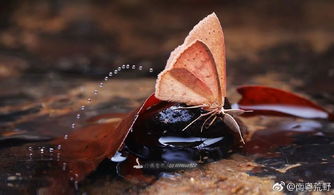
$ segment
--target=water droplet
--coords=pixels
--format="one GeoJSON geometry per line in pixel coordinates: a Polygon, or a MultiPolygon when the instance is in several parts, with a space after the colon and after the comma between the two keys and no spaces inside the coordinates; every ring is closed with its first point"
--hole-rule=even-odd
{"type": "Polygon", "coordinates": [[[66,140],[68,139],[68,135],[66,133],[64,136],[65,141],[66,140]]]}
{"type": "Polygon", "coordinates": [[[51,153],[55,150],[53,148],[49,148],[49,152],[51,153]]]}
{"type": "Polygon", "coordinates": [[[109,72],[109,73],[110,78],[113,74],[112,72],[109,72]]]}
{"type": "Polygon", "coordinates": [[[81,109],[82,111],[85,110],[85,106],[81,106],[81,109]]]}
{"type": "Polygon", "coordinates": [[[107,76],[103,79],[106,81],[110,78],[107,76]]]}
{"type": "Polygon", "coordinates": [[[61,145],[58,145],[57,148],[59,151],[61,149],[61,145]]]}
{"type": "Polygon", "coordinates": [[[126,66],[126,69],[129,69],[130,67],[130,65],[128,63],[126,66]]]}
{"type": "Polygon", "coordinates": [[[114,70],[114,74],[117,74],[119,72],[116,70],[114,70]]]}
{"type": "Polygon", "coordinates": [[[126,66],[124,65],[122,65],[122,69],[125,69],[126,66]]]}
{"type": "Polygon", "coordinates": [[[73,128],[71,129],[74,129],[76,125],[75,123],[72,123],[71,127],[73,128]]]}
{"type": "Polygon", "coordinates": [[[75,181],[74,184],[75,190],[78,190],[78,181],[75,181]]]}
{"type": "Polygon", "coordinates": [[[144,67],[140,66],[137,68],[141,71],[143,68],[144,67]]]}
{"type": "Polygon", "coordinates": [[[96,88],[93,93],[95,95],[99,94],[98,93],[98,90],[96,88]]]}
{"type": "Polygon", "coordinates": [[[63,162],[62,170],[65,171],[66,169],[66,167],[67,163],[65,162],[63,162]]]}
{"type": "Polygon", "coordinates": [[[13,181],[17,180],[17,177],[12,175],[7,177],[7,181],[13,181]]]}
{"type": "Polygon", "coordinates": [[[121,155],[123,154],[117,151],[114,155],[114,156],[110,158],[111,161],[116,162],[121,162],[127,159],[127,157],[121,155]]]}
{"type": "Polygon", "coordinates": [[[77,114],[76,117],[78,119],[80,119],[81,115],[79,114],[77,114]]]}
{"type": "Polygon", "coordinates": [[[28,148],[29,151],[32,151],[32,147],[30,145],[28,148]]]}
{"type": "Polygon", "coordinates": [[[41,148],[40,151],[41,154],[45,153],[44,152],[44,148],[41,148]]]}
{"type": "Polygon", "coordinates": [[[132,65],[132,69],[135,69],[136,67],[136,65],[132,65]]]}
{"type": "Polygon", "coordinates": [[[99,85],[100,88],[102,88],[104,84],[102,81],[99,85]]]}
{"type": "Polygon", "coordinates": [[[153,73],[151,72],[153,72],[153,68],[149,68],[149,72],[153,73]]]}
{"type": "Polygon", "coordinates": [[[88,103],[91,103],[92,100],[93,99],[89,98],[87,99],[88,103]]]}
{"type": "Polygon", "coordinates": [[[121,71],[121,67],[118,67],[117,70],[120,71],[121,71]]]}

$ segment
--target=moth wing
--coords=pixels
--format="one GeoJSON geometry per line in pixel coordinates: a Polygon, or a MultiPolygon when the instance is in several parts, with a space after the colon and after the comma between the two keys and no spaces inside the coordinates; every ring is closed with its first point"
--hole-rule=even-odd
{"type": "Polygon", "coordinates": [[[215,67],[217,71],[219,84],[218,88],[220,93],[217,102],[222,106],[224,102],[224,97],[226,97],[226,64],[224,36],[222,28],[218,18],[215,13],[212,13],[199,22],[190,32],[186,38],[183,44],[176,48],[171,54],[167,62],[166,69],[170,68],[175,62],[180,53],[186,48],[188,48],[194,41],[198,40],[204,43],[209,49],[212,54],[214,61],[216,65],[215,67]]]}
{"type": "Polygon", "coordinates": [[[210,105],[216,103],[219,97],[219,84],[217,71],[214,59],[209,49],[202,41],[196,40],[185,49],[177,56],[175,58],[174,64],[172,64],[162,72],[159,75],[156,84],[156,91],[155,93],[156,97],[162,100],[185,103],[188,105],[198,105],[205,104],[210,105]]]}

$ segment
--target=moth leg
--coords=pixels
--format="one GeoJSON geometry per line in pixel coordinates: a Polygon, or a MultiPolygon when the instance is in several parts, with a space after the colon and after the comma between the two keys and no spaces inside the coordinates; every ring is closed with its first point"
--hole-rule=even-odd
{"type": "Polygon", "coordinates": [[[222,119],[226,125],[232,129],[234,131],[239,133],[241,140],[243,143],[244,145],[245,143],[245,142],[242,135],[239,124],[236,121],[230,114],[226,113],[225,113],[223,117],[222,118],[222,119]]]}
{"type": "MultiPolygon", "coordinates": [[[[203,123],[201,127],[201,132],[203,132],[204,126],[206,129],[207,127],[205,127],[205,123],[206,124],[209,120],[210,119],[214,116],[215,119],[216,117],[216,113],[213,113],[207,118],[206,119],[203,123]]],[[[212,120],[210,123],[211,125],[212,120]]],[[[207,126],[209,127],[212,125],[207,126]]]]}
{"type": "Polygon", "coordinates": [[[192,106],[186,107],[178,106],[180,107],[172,108],[175,109],[189,109],[200,108],[208,106],[205,104],[201,104],[203,105],[192,106]]]}
{"type": "Polygon", "coordinates": [[[207,113],[202,114],[191,122],[184,128],[181,130],[184,131],[185,130],[194,123],[198,120],[203,117],[211,114],[217,111],[215,110],[213,110],[207,113]]]}

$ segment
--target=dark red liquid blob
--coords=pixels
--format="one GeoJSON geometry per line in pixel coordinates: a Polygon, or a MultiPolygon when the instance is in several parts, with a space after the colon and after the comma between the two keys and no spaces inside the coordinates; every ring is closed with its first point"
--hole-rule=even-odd
{"type": "MultiPolygon", "coordinates": [[[[191,125],[186,130],[182,131],[186,126],[206,111],[200,108],[192,109],[178,109],[179,106],[186,107],[182,104],[173,104],[166,102],[162,102],[146,110],[138,119],[133,128],[133,130],[128,136],[125,143],[128,151],[132,154],[138,157],[143,161],[170,162],[178,162],[189,163],[194,162],[198,163],[211,162],[228,156],[234,143],[234,135],[230,129],[218,118],[210,127],[206,128],[205,127],[201,133],[201,128],[205,120],[208,116],[202,118],[191,125]]],[[[226,100],[225,107],[226,109],[230,108],[230,104],[226,100]]]]}

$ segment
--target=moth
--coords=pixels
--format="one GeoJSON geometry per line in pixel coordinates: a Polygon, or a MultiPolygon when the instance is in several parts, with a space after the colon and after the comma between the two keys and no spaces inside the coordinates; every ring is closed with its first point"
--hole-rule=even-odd
{"type": "Polygon", "coordinates": [[[185,39],[183,44],[177,47],[170,55],[165,68],[158,76],[155,88],[155,96],[161,100],[174,102],[185,103],[188,107],[183,107],[184,109],[197,108],[202,108],[208,112],[202,114],[183,129],[184,130],[201,118],[206,117],[201,129],[208,123],[209,127],[218,117],[235,132],[239,133],[242,142],[245,143],[239,125],[236,121],[233,116],[243,114],[245,111],[238,109],[224,109],[224,99],[226,96],[226,62],[224,36],[222,28],[218,18],[214,12],[203,19],[193,28],[185,39]]]}

